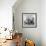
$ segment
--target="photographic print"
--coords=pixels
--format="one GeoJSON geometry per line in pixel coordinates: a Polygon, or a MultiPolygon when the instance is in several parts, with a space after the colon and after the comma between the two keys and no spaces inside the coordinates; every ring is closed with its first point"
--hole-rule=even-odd
{"type": "Polygon", "coordinates": [[[22,13],[22,27],[27,27],[36,28],[37,26],[37,13],[22,13]]]}

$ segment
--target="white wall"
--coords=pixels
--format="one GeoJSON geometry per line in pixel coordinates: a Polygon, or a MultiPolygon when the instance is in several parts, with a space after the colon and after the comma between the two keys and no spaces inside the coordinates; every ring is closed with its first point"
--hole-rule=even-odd
{"type": "MultiPolygon", "coordinates": [[[[29,39],[31,39],[35,41],[36,46],[46,46],[46,0],[24,0],[20,3],[21,4],[17,3],[13,6],[13,10],[15,18],[14,17],[15,21],[15,30],[19,30],[17,31],[22,32],[24,37],[26,38],[27,37],[29,39]],[[36,11],[37,15],[37,28],[22,28],[22,12],[26,12],[29,13],[27,12],[32,13],[32,12],[35,13],[36,11]]],[[[18,2],[20,2],[19,0],[18,2]]]]}
{"type": "MultiPolygon", "coordinates": [[[[18,30],[18,32],[22,32],[23,33],[23,37],[26,38],[33,40],[34,40],[34,41],[36,45],[37,46],[41,46],[41,24],[40,26],[41,22],[41,1],[39,0],[24,0],[19,4],[18,5],[17,3],[13,6],[14,17],[15,21],[15,30],[18,30]],[[23,11],[25,13],[37,13],[37,28],[22,28],[22,15],[23,11]],[[17,4],[17,6],[16,8],[16,4],[17,4]]],[[[20,2],[19,0],[18,2],[20,2]]]]}
{"type": "Polygon", "coordinates": [[[6,27],[10,29],[12,28],[12,7],[16,1],[17,0],[0,0],[0,27],[6,27]]]}
{"type": "Polygon", "coordinates": [[[46,46],[46,0],[42,0],[41,3],[41,37],[42,39],[41,38],[42,42],[42,46],[46,46]]]}

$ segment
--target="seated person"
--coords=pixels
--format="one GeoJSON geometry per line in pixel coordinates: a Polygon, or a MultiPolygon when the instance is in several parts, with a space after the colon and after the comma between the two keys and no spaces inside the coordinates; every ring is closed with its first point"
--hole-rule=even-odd
{"type": "Polygon", "coordinates": [[[22,36],[21,36],[18,34],[17,34],[15,39],[16,45],[17,46],[22,46],[22,36]]]}
{"type": "Polygon", "coordinates": [[[25,46],[35,46],[34,42],[31,40],[26,40],[25,42],[25,46]]]}

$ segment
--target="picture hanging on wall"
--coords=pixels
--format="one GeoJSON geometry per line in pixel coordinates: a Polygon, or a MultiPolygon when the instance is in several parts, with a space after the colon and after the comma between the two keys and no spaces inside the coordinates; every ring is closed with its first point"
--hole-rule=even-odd
{"type": "Polygon", "coordinates": [[[37,26],[37,13],[22,13],[22,27],[27,28],[36,28],[37,26]]]}

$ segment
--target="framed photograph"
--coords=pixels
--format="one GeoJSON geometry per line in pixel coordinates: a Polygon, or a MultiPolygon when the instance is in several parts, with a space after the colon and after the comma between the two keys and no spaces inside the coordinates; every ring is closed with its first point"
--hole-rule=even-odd
{"type": "Polygon", "coordinates": [[[37,13],[22,13],[22,27],[29,28],[36,28],[37,26],[37,13]]]}

